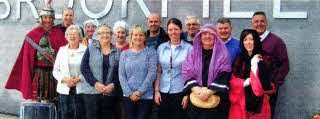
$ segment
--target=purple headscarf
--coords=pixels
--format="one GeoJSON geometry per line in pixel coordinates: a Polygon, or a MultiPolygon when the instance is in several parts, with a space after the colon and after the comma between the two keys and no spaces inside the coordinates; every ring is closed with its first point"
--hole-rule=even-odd
{"type": "Polygon", "coordinates": [[[211,24],[207,24],[202,27],[202,28],[200,32],[195,36],[193,44],[193,50],[189,53],[184,62],[182,65],[182,74],[185,80],[185,82],[191,78],[195,78],[197,82],[200,86],[203,86],[202,81],[202,49],[201,38],[201,34],[204,33],[208,32],[213,34],[214,36],[214,46],[210,63],[209,70],[208,81],[208,86],[213,82],[218,74],[218,73],[223,72],[231,72],[231,59],[228,50],[225,45],[218,37],[216,33],[216,28],[211,24]]]}

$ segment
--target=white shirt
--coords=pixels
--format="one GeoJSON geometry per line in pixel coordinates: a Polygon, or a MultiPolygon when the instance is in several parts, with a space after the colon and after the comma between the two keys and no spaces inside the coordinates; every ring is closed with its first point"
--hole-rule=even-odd
{"type": "Polygon", "coordinates": [[[81,60],[78,59],[82,59],[83,53],[81,56],[81,53],[77,53],[78,51],[78,49],[69,49],[68,47],[68,58],[69,62],[68,60],[70,75],[72,77],[79,77],[81,73],[80,70],[80,68],[81,60]]]}
{"type": "Polygon", "coordinates": [[[267,37],[270,32],[271,31],[266,30],[260,37],[261,38],[261,42],[267,37]]]}
{"type": "MultiPolygon", "coordinates": [[[[79,43],[79,48],[74,50],[69,49],[69,44],[67,45],[62,47],[61,46],[59,50],[54,64],[53,73],[54,78],[57,80],[57,91],[58,93],[68,95],[69,93],[70,88],[64,83],[62,83],[62,79],[65,77],[71,77],[73,76],[78,77],[82,77],[80,70],[80,66],[83,55],[87,47],[80,44],[79,43]]],[[[78,85],[82,83],[80,82],[77,86],[76,88],[78,88],[78,85]]]]}
{"type": "Polygon", "coordinates": [[[227,43],[231,40],[231,36],[226,40],[228,41],[224,42],[226,44],[227,43]]]}

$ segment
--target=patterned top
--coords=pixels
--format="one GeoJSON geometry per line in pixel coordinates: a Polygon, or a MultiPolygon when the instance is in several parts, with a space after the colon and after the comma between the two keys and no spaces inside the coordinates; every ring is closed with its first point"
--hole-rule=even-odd
{"type": "Polygon", "coordinates": [[[146,40],[148,41],[148,47],[150,47],[156,49],[157,49],[158,41],[160,37],[159,35],[154,37],[150,37],[146,40]]]}
{"type": "Polygon", "coordinates": [[[156,78],[157,62],[157,54],[156,52],[153,48],[147,47],[142,50],[143,51],[135,52],[134,52],[130,49],[125,51],[121,53],[119,65],[119,78],[120,82],[123,92],[123,96],[125,97],[129,97],[136,91],[138,91],[142,93],[141,99],[153,99],[153,83],[156,78]]]}
{"type": "Polygon", "coordinates": [[[192,45],[188,44],[187,42],[181,41],[181,43],[174,49],[170,46],[170,42],[168,42],[164,43],[159,46],[157,51],[158,53],[159,64],[161,65],[162,70],[159,87],[160,91],[164,93],[179,93],[183,90],[184,84],[184,80],[182,76],[181,69],[182,71],[182,64],[184,61],[187,55],[192,49],[192,45]]]}

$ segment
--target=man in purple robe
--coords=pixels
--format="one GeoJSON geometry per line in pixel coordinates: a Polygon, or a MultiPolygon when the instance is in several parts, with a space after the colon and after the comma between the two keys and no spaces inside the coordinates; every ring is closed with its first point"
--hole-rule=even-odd
{"type": "Polygon", "coordinates": [[[286,46],[282,39],[276,35],[267,30],[268,25],[266,17],[264,12],[260,11],[256,12],[255,12],[252,18],[252,22],[251,24],[252,28],[256,30],[260,36],[263,48],[263,50],[271,56],[274,66],[272,77],[274,83],[277,90],[275,94],[270,96],[270,103],[272,116],[273,118],[274,114],[276,103],[278,92],[279,87],[283,84],[284,84],[285,78],[289,71],[289,61],[286,46]]]}

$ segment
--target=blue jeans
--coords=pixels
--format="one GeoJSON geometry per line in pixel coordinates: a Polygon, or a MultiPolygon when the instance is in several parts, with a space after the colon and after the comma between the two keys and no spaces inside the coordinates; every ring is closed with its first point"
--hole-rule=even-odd
{"type": "Polygon", "coordinates": [[[61,115],[60,119],[76,119],[76,95],[68,95],[60,94],[59,97],[59,104],[58,108],[61,113],[61,115]]]}
{"type": "Polygon", "coordinates": [[[125,105],[126,115],[126,119],[148,119],[150,117],[152,109],[152,105],[153,101],[152,99],[141,99],[136,102],[133,102],[130,98],[126,97],[123,97],[123,100],[125,105]]]}

